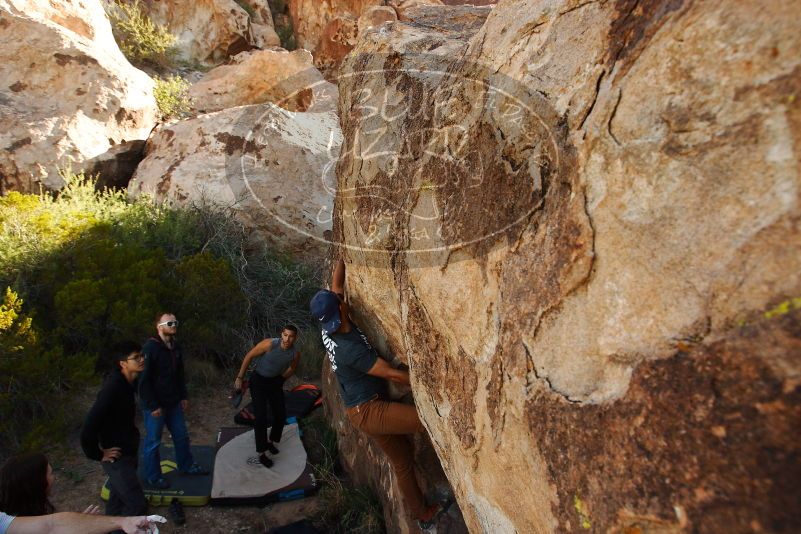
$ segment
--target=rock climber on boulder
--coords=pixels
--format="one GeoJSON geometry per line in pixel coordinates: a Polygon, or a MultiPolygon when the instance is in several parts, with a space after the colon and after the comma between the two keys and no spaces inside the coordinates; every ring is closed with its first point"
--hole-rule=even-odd
{"type": "Polygon", "coordinates": [[[310,312],[321,324],[323,342],[338,380],[340,393],[348,418],[354,426],[367,435],[382,449],[389,459],[397,478],[397,482],[410,516],[418,520],[421,528],[426,529],[433,524],[442,510],[441,504],[427,505],[415,476],[413,450],[411,444],[405,435],[422,432],[424,428],[414,406],[390,401],[386,380],[410,386],[409,371],[395,368],[379,356],[366,337],[349,316],[349,306],[344,297],[345,269],[344,261],[340,259],[334,269],[331,290],[322,289],[315,294],[310,303],[310,312]]]}

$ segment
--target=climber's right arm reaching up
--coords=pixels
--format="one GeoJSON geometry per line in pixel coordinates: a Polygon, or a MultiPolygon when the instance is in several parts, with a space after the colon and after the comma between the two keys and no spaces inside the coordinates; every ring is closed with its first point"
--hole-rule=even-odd
{"type": "Polygon", "coordinates": [[[337,262],[333,272],[332,279],[331,291],[337,294],[342,299],[344,299],[345,273],[345,265],[344,261],[341,257],[337,262]]]}

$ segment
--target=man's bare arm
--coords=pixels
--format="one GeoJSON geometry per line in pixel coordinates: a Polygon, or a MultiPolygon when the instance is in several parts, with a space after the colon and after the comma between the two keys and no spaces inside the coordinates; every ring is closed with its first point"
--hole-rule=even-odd
{"type": "Polygon", "coordinates": [[[43,516],[27,517],[18,517],[14,519],[7,530],[7,534],[104,534],[120,528],[128,534],[134,534],[138,531],[146,532],[148,523],[146,516],[132,517],[123,517],[92,515],[69,512],[63,512],[43,516]]]}
{"type": "Polygon", "coordinates": [[[379,377],[398,383],[406,385],[410,385],[410,376],[408,372],[393,368],[387,361],[379,357],[371,369],[366,372],[370,375],[379,377]]]}
{"type": "Polygon", "coordinates": [[[245,356],[241,365],[237,378],[239,381],[243,379],[251,362],[254,358],[262,355],[272,348],[273,338],[267,338],[255,345],[245,356]]]}
{"type": "Polygon", "coordinates": [[[345,265],[344,260],[340,258],[337,263],[334,270],[332,277],[332,282],[331,291],[339,295],[344,294],[345,276],[345,265]]]}

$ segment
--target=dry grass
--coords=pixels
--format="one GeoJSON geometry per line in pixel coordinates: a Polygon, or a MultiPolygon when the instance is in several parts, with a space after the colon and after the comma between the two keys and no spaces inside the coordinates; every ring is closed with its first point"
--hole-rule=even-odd
{"type": "Polygon", "coordinates": [[[320,481],[319,508],[313,519],[314,523],[325,532],[340,534],[379,534],[385,532],[385,524],[380,503],[374,493],[367,487],[354,485],[339,474],[337,436],[320,411],[301,421],[309,460],[314,466],[316,478],[320,481]]]}
{"type": "Polygon", "coordinates": [[[303,381],[316,381],[320,379],[322,371],[322,367],[325,356],[325,351],[321,341],[321,337],[318,330],[314,328],[306,328],[300,330],[296,345],[301,354],[301,360],[296,373],[303,381]]]}

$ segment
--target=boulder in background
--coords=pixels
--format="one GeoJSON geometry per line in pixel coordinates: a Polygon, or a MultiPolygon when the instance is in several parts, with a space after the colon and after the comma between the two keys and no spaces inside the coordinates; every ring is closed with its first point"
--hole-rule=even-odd
{"type": "Polygon", "coordinates": [[[329,109],[333,109],[336,104],[336,91],[314,66],[310,52],[301,49],[290,52],[282,49],[245,51],[233,57],[230,63],[212,69],[190,88],[189,95],[193,102],[193,107],[200,112],[211,112],[237,106],[273,102],[290,111],[305,111],[316,105],[315,110],[322,110],[324,100],[328,102],[329,109]]]}
{"type": "Polygon", "coordinates": [[[0,149],[0,191],[37,192],[40,185],[46,189],[58,189],[63,185],[56,169],[70,166],[74,170],[80,170],[85,162],[108,151],[110,147],[122,142],[146,139],[157,120],[156,103],[153,96],[153,81],[143,72],[132,67],[120,51],[112,35],[111,27],[100,0],[86,0],[82,2],[1,0],[0,5],[0,36],[4,44],[0,49],[0,149]]]}
{"type": "Polygon", "coordinates": [[[195,0],[191,2],[180,0],[161,0],[153,2],[144,2],[140,4],[144,10],[154,23],[164,26],[177,37],[176,50],[181,60],[207,65],[216,65],[241,52],[264,46],[276,46],[280,43],[272,25],[272,19],[266,2],[254,0],[247,4],[254,15],[253,19],[247,10],[234,0],[195,0]]]}
{"type": "Polygon", "coordinates": [[[311,264],[319,263],[328,249],[335,184],[333,166],[338,157],[341,137],[337,116],[334,112],[310,113],[292,113],[272,104],[262,104],[228,109],[161,127],[148,141],[145,159],[140,163],[128,189],[130,195],[151,194],[156,198],[182,204],[207,202],[231,209],[239,220],[275,251],[311,264]]]}

